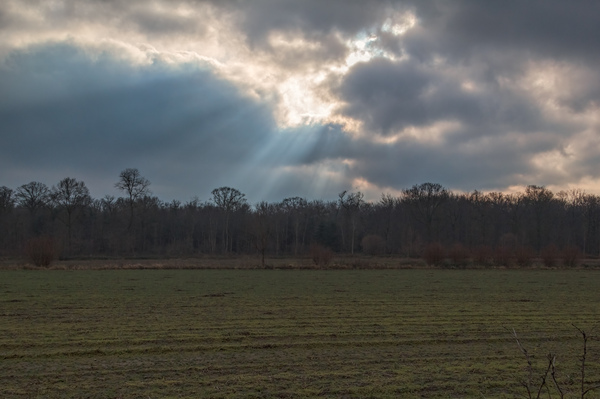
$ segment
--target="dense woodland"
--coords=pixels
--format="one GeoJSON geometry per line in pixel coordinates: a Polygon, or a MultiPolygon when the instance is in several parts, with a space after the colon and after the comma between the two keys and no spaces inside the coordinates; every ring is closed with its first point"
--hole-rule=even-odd
{"type": "Polygon", "coordinates": [[[472,256],[491,256],[499,251],[510,254],[523,249],[538,256],[546,252],[573,248],[589,257],[600,255],[600,197],[577,190],[555,193],[542,186],[529,185],[522,193],[507,194],[496,192],[455,193],[438,184],[425,183],[405,189],[400,196],[383,194],[378,202],[366,202],[360,192],[341,192],[337,199],[329,201],[286,198],[279,202],[249,204],[242,192],[230,187],[215,188],[208,201],[164,202],[151,194],[149,181],[136,169],[125,169],[114,184],[122,193],[121,197],[91,198],[84,182],[67,177],[51,188],[40,182],[32,182],[16,188],[0,187],[0,256],[20,256],[33,240],[43,237],[53,243],[61,257],[195,256],[206,254],[261,254],[265,256],[299,256],[308,254],[311,247],[326,248],[339,253],[393,254],[410,257],[422,256],[430,244],[449,251],[461,251],[472,256]]]}

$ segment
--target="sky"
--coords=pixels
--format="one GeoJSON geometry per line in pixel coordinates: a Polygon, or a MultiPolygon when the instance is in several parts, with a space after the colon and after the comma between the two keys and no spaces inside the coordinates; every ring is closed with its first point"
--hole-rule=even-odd
{"type": "Polygon", "coordinates": [[[329,200],[342,191],[361,191],[374,202],[384,193],[396,195],[416,184],[434,182],[454,191],[519,191],[529,184],[542,185],[555,191],[577,189],[600,195],[600,2],[581,0],[480,1],[472,0],[359,1],[355,0],[151,0],[0,0],[0,185],[12,188],[37,180],[51,187],[67,176],[84,181],[95,198],[121,195],[114,186],[122,169],[135,168],[150,181],[153,194],[166,201],[209,200],[212,189],[226,185],[244,192],[250,202],[277,201],[293,196],[329,200]]]}

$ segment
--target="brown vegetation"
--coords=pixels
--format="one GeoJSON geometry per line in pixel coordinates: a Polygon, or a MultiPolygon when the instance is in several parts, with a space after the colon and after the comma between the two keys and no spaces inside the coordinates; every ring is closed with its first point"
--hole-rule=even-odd
{"type": "Polygon", "coordinates": [[[455,243],[448,252],[448,256],[454,266],[460,267],[464,267],[468,264],[469,258],[469,251],[463,245],[459,243],[455,243]]]}
{"type": "Polygon", "coordinates": [[[516,264],[520,267],[530,267],[533,263],[535,253],[531,247],[525,246],[521,246],[516,249],[515,254],[515,258],[516,264]]]}
{"type": "Polygon", "coordinates": [[[560,256],[560,252],[557,246],[552,244],[543,249],[541,252],[541,258],[544,266],[549,267],[555,267],[557,264],[560,256]]]}
{"type": "Polygon", "coordinates": [[[492,248],[488,245],[482,245],[475,247],[472,251],[473,260],[476,265],[485,266],[491,265],[493,261],[494,257],[494,252],[492,248]]]}
{"type": "Polygon", "coordinates": [[[380,255],[384,253],[385,249],[385,240],[381,236],[372,234],[364,237],[361,242],[363,253],[370,255],[380,255]]]}
{"type": "Polygon", "coordinates": [[[425,261],[426,261],[428,265],[436,266],[440,266],[444,261],[446,257],[446,252],[444,247],[439,243],[433,243],[426,246],[424,250],[423,257],[425,261]]]}
{"type": "Polygon", "coordinates": [[[578,264],[580,257],[580,252],[578,248],[574,246],[565,246],[567,247],[563,248],[562,254],[562,258],[564,266],[570,267],[574,267],[578,264]]]}
{"type": "Polygon", "coordinates": [[[334,254],[332,250],[328,248],[318,244],[313,243],[310,247],[310,254],[311,258],[315,264],[315,265],[320,266],[325,266],[329,265],[333,258],[334,254]]]}
{"type": "Polygon", "coordinates": [[[502,266],[507,267],[511,265],[513,254],[510,248],[501,245],[495,248],[493,256],[493,261],[496,266],[502,266]]]}
{"type": "Polygon", "coordinates": [[[25,257],[37,267],[48,267],[57,257],[56,243],[51,237],[45,236],[41,236],[29,240],[25,246],[25,257]]]}

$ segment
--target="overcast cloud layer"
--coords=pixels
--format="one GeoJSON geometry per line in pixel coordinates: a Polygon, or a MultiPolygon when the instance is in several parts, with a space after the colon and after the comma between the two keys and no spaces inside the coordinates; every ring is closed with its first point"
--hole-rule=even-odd
{"type": "Polygon", "coordinates": [[[94,196],[119,195],[114,186],[120,171],[133,166],[152,182],[151,190],[163,200],[209,199],[211,189],[225,185],[239,188],[253,202],[299,196],[332,200],[342,190],[361,190],[371,199],[431,180],[454,190],[513,191],[529,184],[545,185],[554,190],[577,188],[600,194],[600,38],[600,3],[593,1],[355,1],[350,0],[150,1],[43,1],[3,0],[0,10],[0,184],[13,188],[34,180],[52,186],[67,175],[85,181],[94,196]]]}

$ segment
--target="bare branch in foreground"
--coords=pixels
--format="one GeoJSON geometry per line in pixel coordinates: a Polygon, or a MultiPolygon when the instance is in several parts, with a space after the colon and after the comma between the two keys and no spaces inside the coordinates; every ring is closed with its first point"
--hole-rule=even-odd
{"type": "MultiPolygon", "coordinates": [[[[533,368],[530,356],[527,350],[523,346],[520,342],[517,335],[516,330],[513,328],[512,332],[515,339],[519,348],[526,358],[528,366],[528,377],[527,381],[523,383],[523,384],[527,390],[528,396],[529,399],[532,399],[531,386],[532,381],[533,377],[533,368]]],[[[539,393],[538,396],[539,398],[539,393]]]]}
{"type": "Polygon", "coordinates": [[[548,356],[549,361],[551,365],[551,376],[555,386],[560,395],[560,398],[562,399],[564,398],[564,394],[557,381],[556,376],[556,369],[555,365],[556,361],[556,355],[549,353],[548,356]]]}

